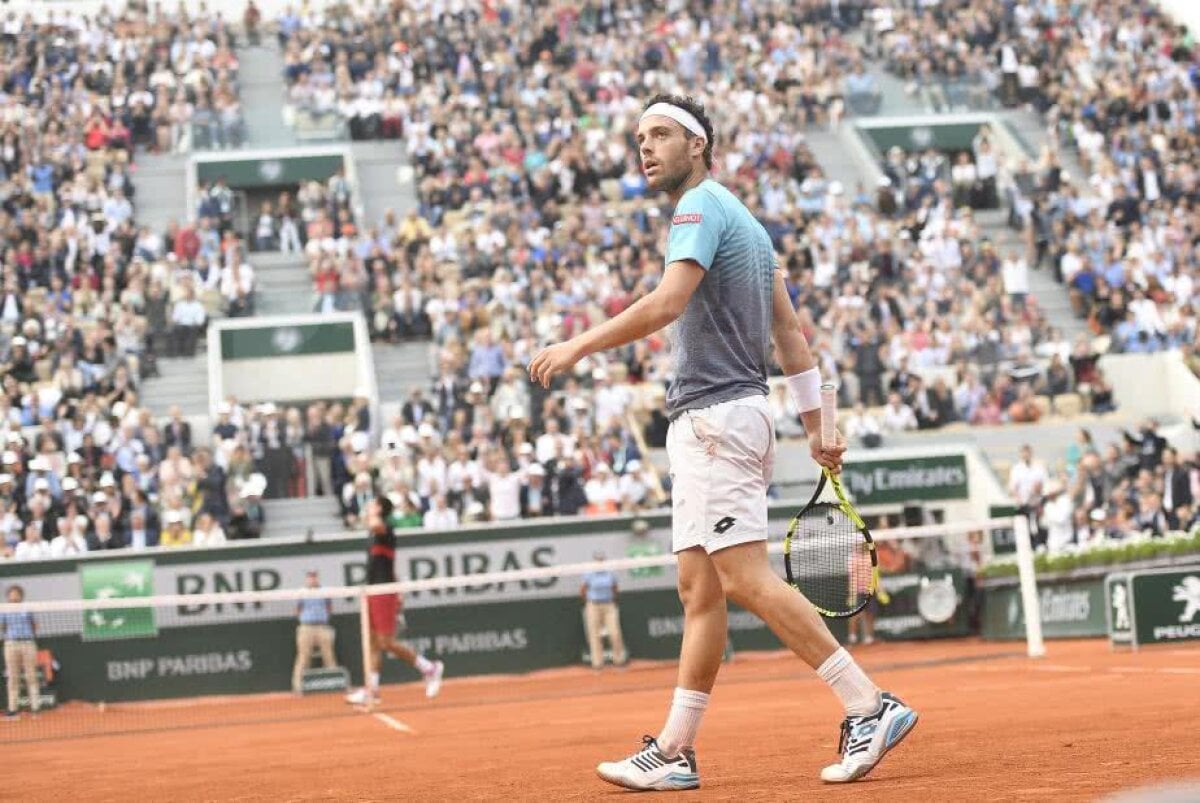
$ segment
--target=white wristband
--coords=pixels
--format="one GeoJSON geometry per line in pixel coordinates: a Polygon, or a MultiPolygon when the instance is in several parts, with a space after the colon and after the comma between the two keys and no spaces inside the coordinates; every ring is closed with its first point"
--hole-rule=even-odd
{"type": "Polygon", "coordinates": [[[792,398],[801,414],[821,408],[821,399],[820,388],[822,382],[819,367],[814,367],[806,371],[785,377],[792,398]]]}

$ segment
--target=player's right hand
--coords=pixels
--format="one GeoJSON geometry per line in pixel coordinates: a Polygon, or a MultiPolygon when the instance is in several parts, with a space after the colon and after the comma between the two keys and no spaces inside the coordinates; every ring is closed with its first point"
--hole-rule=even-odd
{"type": "Polygon", "coordinates": [[[841,472],[844,454],[847,448],[847,444],[841,432],[836,430],[836,445],[827,449],[824,445],[821,434],[818,430],[809,436],[810,451],[813,458],[822,468],[827,469],[832,473],[837,474],[841,472]]]}

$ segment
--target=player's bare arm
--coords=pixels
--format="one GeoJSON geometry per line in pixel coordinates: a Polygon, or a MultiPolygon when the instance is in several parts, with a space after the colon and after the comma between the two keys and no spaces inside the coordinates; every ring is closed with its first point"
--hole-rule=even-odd
{"type": "MultiPolygon", "coordinates": [[[[810,348],[791,303],[786,287],[784,273],[780,270],[775,270],[772,300],[772,338],[776,349],[778,363],[787,377],[800,376],[817,368],[817,361],[810,348]]],[[[821,411],[819,406],[813,409],[802,410],[801,415],[808,437],[813,458],[821,466],[835,472],[841,469],[842,457],[846,448],[845,441],[838,432],[837,445],[831,448],[825,448],[820,437],[821,411]]]]}
{"type": "Polygon", "coordinates": [[[544,349],[531,361],[529,369],[531,381],[548,387],[553,377],[569,370],[581,359],[595,353],[622,346],[653,334],[676,320],[683,312],[688,302],[705,275],[704,268],[690,260],[681,260],[669,264],[659,285],[617,316],[565,342],[544,349]]]}

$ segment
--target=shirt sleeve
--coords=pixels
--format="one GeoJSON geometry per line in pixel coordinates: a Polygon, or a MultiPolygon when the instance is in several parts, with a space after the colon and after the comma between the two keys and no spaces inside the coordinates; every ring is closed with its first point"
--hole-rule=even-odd
{"type": "Polygon", "coordinates": [[[675,208],[668,242],[666,264],[682,260],[693,260],[706,270],[710,269],[726,224],[724,211],[710,192],[694,189],[686,193],[675,208]]]}

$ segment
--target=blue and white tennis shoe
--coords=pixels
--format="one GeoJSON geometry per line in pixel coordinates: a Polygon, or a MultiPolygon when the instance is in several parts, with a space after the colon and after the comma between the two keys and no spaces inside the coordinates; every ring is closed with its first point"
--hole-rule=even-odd
{"type": "Polygon", "coordinates": [[[621,761],[600,763],[597,767],[597,774],[607,782],[632,790],[645,791],[689,790],[699,788],[700,784],[694,749],[686,748],[678,756],[669,757],[661,752],[655,738],[647,735],[643,737],[643,748],[632,756],[621,761]]]}
{"type": "Polygon", "coordinates": [[[918,714],[890,693],[882,692],[880,698],[880,706],[876,712],[865,716],[849,716],[842,723],[838,749],[842,757],[840,762],[825,767],[821,773],[821,779],[828,783],[845,783],[855,781],[867,775],[883,758],[888,752],[899,744],[911,731],[918,721],[918,714]]]}

